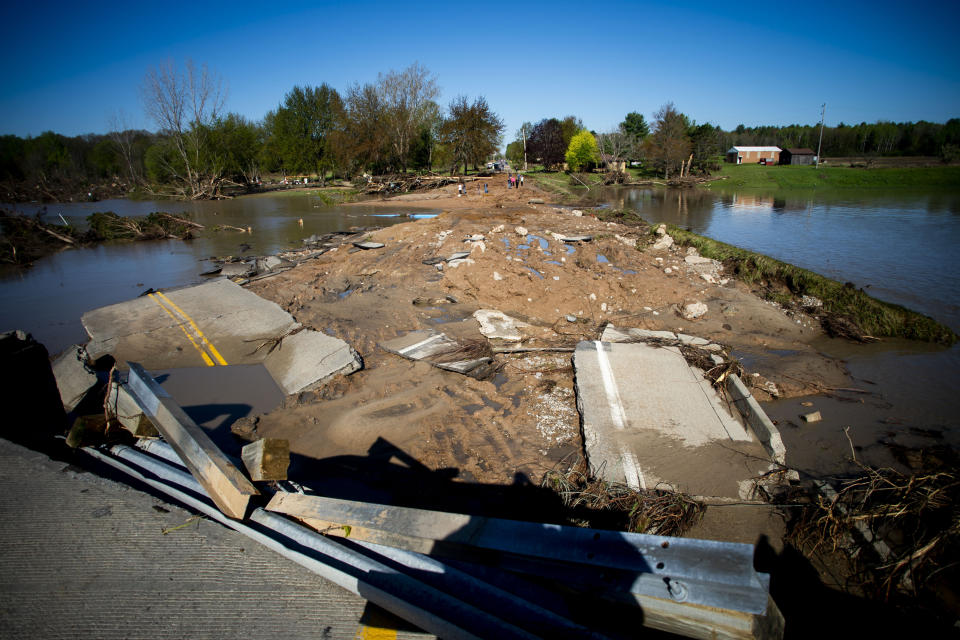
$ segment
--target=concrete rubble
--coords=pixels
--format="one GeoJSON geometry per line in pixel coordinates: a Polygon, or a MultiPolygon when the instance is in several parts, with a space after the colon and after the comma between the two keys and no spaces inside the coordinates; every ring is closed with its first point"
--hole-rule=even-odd
{"type": "Polygon", "coordinates": [[[137,361],[152,370],[199,366],[220,366],[263,363],[284,392],[292,394],[322,383],[333,375],[353,373],[362,367],[360,356],[344,341],[322,333],[305,329],[275,303],[267,301],[226,279],[220,279],[197,286],[152,294],[85,313],[81,320],[91,339],[86,349],[93,358],[110,353],[117,361],[137,361]]]}
{"type": "MultiPolygon", "coordinates": [[[[692,494],[728,498],[753,498],[755,479],[783,461],[782,443],[776,430],[755,403],[750,404],[742,394],[738,399],[749,407],[731,413],[721,395],[699,369],[690,365],[678,349],[682,345],[700,348],[719,366],[724,363],[720,346],[698,337],[664,331],[623,329],[607,326],[600,341],[580,342],[574,354],[577,397],[588,461],[592,468],[607,481],[625,483],[635,488],[668,488],[692,494]],[[780,447],[779,457],[769,443],[780,447]]],[[[750,395],[741,382],[740,389],[750,395]]]]}

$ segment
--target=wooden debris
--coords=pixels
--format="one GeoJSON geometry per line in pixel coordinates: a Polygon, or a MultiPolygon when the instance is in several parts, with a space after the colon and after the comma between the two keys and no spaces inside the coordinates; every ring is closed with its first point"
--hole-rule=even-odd
{"type": "Polygon", "coordinates": [[[286,480],[290,459],[289,440],[276,438],[264,438],[244,446],[241,454],[243,462],[252,480],[257,481],[273,481],[286,480]]]}
{"type": "Polygon", "coordinates": [[[204,432],[137,362],[127,362],[130,369],[128,390],[163,437],[173,448],[191,473],[204,488],[220,510],[230,518],[243,519],[250,497],[260,493],[227,458],[204,432]]]}
{"type": "Polygon", "coordinates": [[[108,416],[130,432],[134,436],[140,438],[157,437],[159,432],[124,386],[117,382],[113,382],[105,400],[105,409],[108,416]]]}

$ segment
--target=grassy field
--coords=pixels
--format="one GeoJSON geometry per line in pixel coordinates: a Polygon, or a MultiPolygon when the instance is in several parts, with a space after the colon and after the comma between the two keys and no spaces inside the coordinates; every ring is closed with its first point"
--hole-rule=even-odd
{"type": "Polygon", "coordinates": [[[724,163],[718,175],[728,176],[727,180],[712,182],[708,186],[714,189],[798,189],[821,188],[882,188],[915,187],[960,188],[960,166],[894,168],[859,168],[827,166],[782,166],[736,165],[724,163]]]}
{"type": "Polygon", "coordinates": [[[724,264],[725,271],[750,284],[763,281],[779,285],[780,292],[771,287],[768,297],[788,306],[804,295],[813,296],[823,301],[823,308],[826,313],[850,319],[867,334],[876,337],[899,337],[951,345],[959,338],[952,330],[929,317],[900,306],[875,299],[858,289],[767,256],[730,245],[669,225],[667,231],[679,245],[696,247],[701,255],[720,261],[724,264]]]}

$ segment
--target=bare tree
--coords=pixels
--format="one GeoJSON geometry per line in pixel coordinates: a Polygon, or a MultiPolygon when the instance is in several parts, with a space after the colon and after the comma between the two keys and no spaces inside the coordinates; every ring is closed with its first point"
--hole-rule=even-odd
{"type": "Polygon", "coordinates": [[[215,171],[207,173],[203,168],[201,158],[204,154],[207,131],[218,117],[223,106],[225,98],[221,80],[204,65],[198,69],[191,60],[186,60],[184,72],[176,68],[171,60],[147,71],[141,93],[147,115],[155,122],[174,148],[179,162],[166,162],[168,171],[181,185],[184,195],[193,199],[214,196],[219,188],[219,177],[215,171]]]}
{"type": "Polygon", "coordinates": [[[434,100],[439,94],[435,76],[417,62],[400,72],[394,71],[378,75],[378,87],[382,100],[393,150],[403,170],[406,171],[411,142],[428,122],[434,100]]]}
{"type": "Polygon", "coordinates": [[[109,136],[118,149],[124,161],[129,179],[132,185],[138,185],[144,180],[139,169],[140,164],[134,153],[133,144],[137,133],[131,129],[122,110],[110,114],[108,121],[109,136]]]}

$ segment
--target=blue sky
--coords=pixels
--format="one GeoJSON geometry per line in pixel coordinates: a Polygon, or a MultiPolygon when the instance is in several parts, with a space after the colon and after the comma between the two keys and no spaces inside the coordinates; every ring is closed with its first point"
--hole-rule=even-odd
{"type": "Polygon", "coordinates": [[[291,86],[328,84],[343,92],[352,84],[374,81],[379,72],[404,68],[417,60],[437,75],[443,106],[457,95],[482,96],[505,121],[508,141],[522,122],[575,114],[591,129],[602,132],[614,128],[630,110],[650,115],[668,100],[693,119],[724,126],[818,122],[820,103],[827,103],[827,124],[924,119],[939,122],[960,116],[960,53],[955,29],[960,22],[960,2],[768,2],[667,2],[363,3],[228,3],[178,2],[130,4],[45,2],[7,4],[0,27],[4,82],[0,86],[0,134],[35,135],[49,129],[68,135],[106,132],[110,115],[120,113],[131,127],[155,129],[144,113],[138,89],[148,68],[171,59],[179,64],[189,58],[219,73],[228,89],[227,109],[256,120],[278,104],[291,86]]]}

